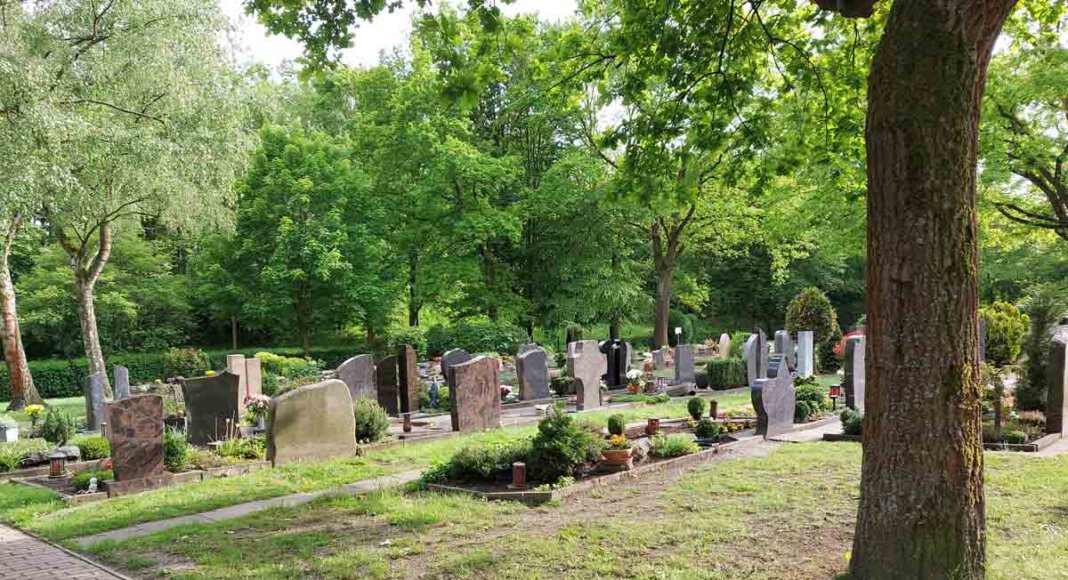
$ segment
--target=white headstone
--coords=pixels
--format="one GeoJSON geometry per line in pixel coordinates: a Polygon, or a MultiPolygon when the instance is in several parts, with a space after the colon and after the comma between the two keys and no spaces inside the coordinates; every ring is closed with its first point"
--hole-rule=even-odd
{"type": "Polygon", "coordinates": [[[813,331],[801,331],[798,333],[797,366],[797,371],[799,376],[804,377],[814,376],[814,335],[813,331]]]}

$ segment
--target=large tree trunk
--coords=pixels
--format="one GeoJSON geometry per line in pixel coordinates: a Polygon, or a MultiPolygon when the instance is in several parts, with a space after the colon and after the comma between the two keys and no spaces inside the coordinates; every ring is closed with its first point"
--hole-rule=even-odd
{"type": "Polygon", "coordinates": [[[89,246],[84,240],[76,246],[70,237],[61,232],[61,243],[70,258],[70,265],[73,272],[78,305],[79,320],[82,333],[83,344],[90,374],[100,373],[103,377],[105,397],[112,397],[111,388],[100,343],[94,304],[94,288],[102,270],[109,259],[112,243],[110,223],[104,222],[98,226],[98,245],[92,259],[88,259],[89,246]]]}
{"type": "Polygon", "coordinates": [[[419,317],[422,305],[418,293],[418,254],[414,247],[408,252],[408,323],[409,327],[415,327],[419,326],[419,317]]]}
{"type": "Polygon", "coordinates": [[[653,348],[658,349],[669,345],[669,319],[674,269],[666,267],[662,268],[658,267],[657,272],[658,278],[657,293],[654,306],[654,341],[653,348]]]}
{"type": "Polygon", "coordinates": [[[3,347],[5,363],[9,373],[11,399],[7,411],[19,411],[28,404],[39,404],[43,402],[35,387],[22,343],[14,289],[9,266],[9,259],[12,246],[21,221],[21,215],[14,215],[8,225],[7,232],[0,255],[0,341],[3,347]]]}
{"type": "Polygon", "coordinates": [[[868,174],[867,381],[861,496],[850,568],[855,578],[983,578],[985,537],[977,304],[977,234],[975,184],[978,122],[983,84],[992,46],[1015,0],[895,0],[869,77],[867,135],[868,174]]]}

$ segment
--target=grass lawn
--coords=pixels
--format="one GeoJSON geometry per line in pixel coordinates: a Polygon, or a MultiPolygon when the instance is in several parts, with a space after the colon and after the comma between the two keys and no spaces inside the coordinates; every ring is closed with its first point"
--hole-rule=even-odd
{"type": "MultiPolygon", "coordinates": [[[[76,422],[80,419],[84,419],[85,415],[85,408],[84,397],[69,397],[65,398],[59,398],[45,399],[46,410],[54,408],[67,412],[76,422]]],[[[28,429],[30,425],[30,418],[28,414],[22,411],[11,413],[4,413],[11,416],[20,423],[20,432],[22,428],[28,429]]],[[[0,409],[6,409],[7,403],[0,403],[0,409]]],[[[43,421],[43,413],[41,419],[43,421]]]]}
{"type": "MultiPolygon", "coordinates": [[[[778,445],[767,455],[714,462],[679,476],[662,475],[537,508],[491,503],[461,497],[391,490],[368,496],[322,500],[306,506],[274,510],[232,521],[184,526],[153,536],[95,546],[92,551],[107,562],[144,574],[191,578],[406,578],[580,578],[603,577],[678,578],[828,578],[845,572],[851,543],[860,469],[860,447],[856,443],[778,445]]],[[[1006,454],[987,454],[988,556],[990,578],[1050,578],[1059,573],[1068,557],[1068,525],[1062,501],[1068,493],[1068,456],[1045,459],[1006,454]]]]}

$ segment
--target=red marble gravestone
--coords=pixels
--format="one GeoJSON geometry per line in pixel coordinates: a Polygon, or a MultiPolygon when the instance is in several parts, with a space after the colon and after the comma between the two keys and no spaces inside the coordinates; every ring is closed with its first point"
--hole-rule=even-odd
{"type": "Polygon", "coordinates": [[[499,379],[499,361],[495,358],[479,356],[467,362],[454,365],[450,371],[454,383],[449,392],[451,407],[453,411],[453,430],[463,432],[480,431],[499,428],[501,423],[501,409],[499,379]]]}
{"type": "Polygon", "coordinates": [[[163,399],[158,395],[140,395],[109,403],[105,407],[108,437],[111,445],[111,456],[116,481],[130,481],[161,475],[164,470],[164,448],[163,399]]]}

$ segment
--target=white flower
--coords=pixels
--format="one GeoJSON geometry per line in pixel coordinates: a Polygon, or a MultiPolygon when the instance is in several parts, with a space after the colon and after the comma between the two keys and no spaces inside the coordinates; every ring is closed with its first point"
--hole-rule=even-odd
{"type": "Polygon", "coordinates": [[[641,378],[642,374],[642,371],[638,369],[632,369],[625,374],[628,379],[635,380],[641,378]]]}

